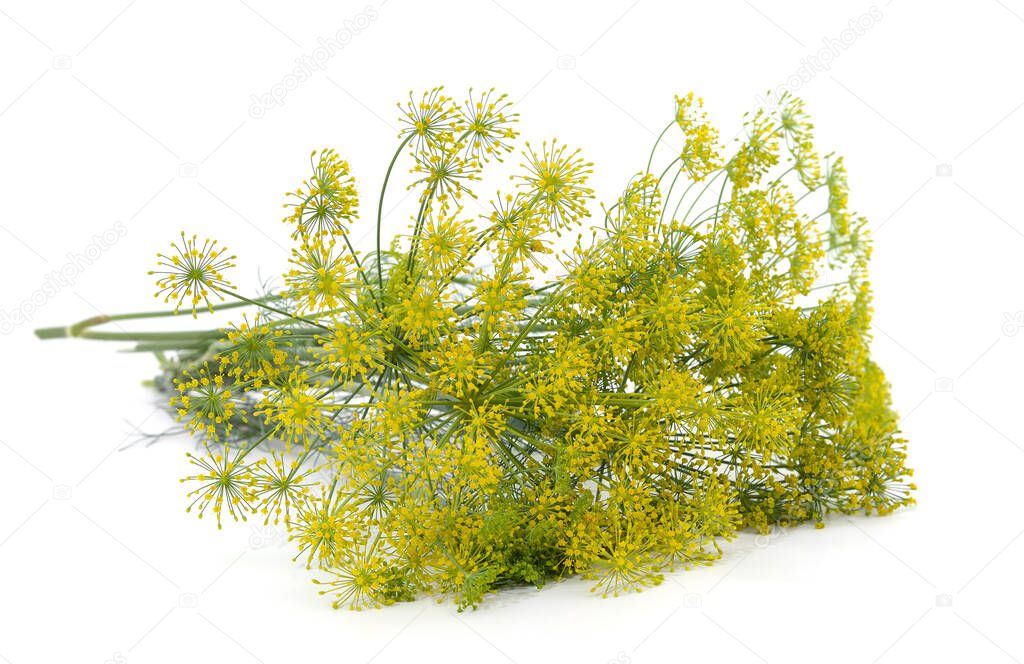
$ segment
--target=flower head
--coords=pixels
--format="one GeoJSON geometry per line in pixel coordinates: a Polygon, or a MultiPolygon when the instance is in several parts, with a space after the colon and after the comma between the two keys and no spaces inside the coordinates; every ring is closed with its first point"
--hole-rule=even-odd
{"type": "Polygon", "coordinates": [[[441,136],[454,130],[458,121],[458,111],[450,97],[443,95],[443,87],[436,87],[423,94],[417,102],[411,91],[405,106],[398,104],[401,113],[399,121],[403,126],[400,135],[411,138],[414,142],[416,150],[419,151],[436,142],[441,136]]]}
{"type": "Polygon", "coordinates": [[[458,218],[462,208],[458,208],[451,214],[442,214],[432,215],[427,219],[423,229],[422,248],[422,260],[428,269],[441,277],[462,266],[474,242],[474,229],[471,224],[458,218]]]}
{"type": "Polygon", "coordinates": [[[479,159],[495,158],[501,162],[501,153],[512,151],[511,141],[518,135],[512,126],[518,119],[518,113],[508,111],[512,104],[507,94],[496,94],[493,88],[483,93],[479,98],[474,98],[472,88],[469,92],[469,97],[460,111],[468,136],[466,151],[468,157],[479,159]]]}
{"type": "Polygon", "coordinates": [[[273,451],[269,459],[265,456],[251,466],[253,496],[259,500],[259,511],[265,515],[265,526],[272,521],[277,524],[283,516],[286,525],[290,523],[293,508],[307,497],[309,488],[315,483],[308,477],[310,470],[304,463],[309,455],[303,455],[286,464],[283,453],[273,451]]]}
{"type": "Polygon", "coordinates": [[[522,193],[514,195],[508,194],[504,196],[498,195],[489,218],[495,229],[492,242],[499,261],[508,260],[511,265],[525,268],[530,266],[546,272],[545,257],[553,252],[544,238],[547,228],[547,221],[538,214],[527,204],[522,193]]]}
{"type": "Polygon", "coordinates": [[[842,157],[834,159],[828,170],[826,180],[828,195],[828,213],[830,221],[829,234],[829,248],[837,248],[850,232],[852,224],[851,220],[852,216],[848,210],[849,194],[847,174],[842,157]]]}
{"type": "Polygon", "coordinates": [[[793,160],[793,166],[803,184],[809,189],[814,189],[821,179],[820,161],[813,145],[813,132],[814,126],[805,110],[803,100],[786,92],[781,100],[780,117],[781,131],[785,138],[788,149],[793,160]]]}
{"type": "Polygon", "coordinates": [[[351,508],[339,507],[331,494],[321,487],[321,495],[317,497],[306,496],[298,502],[296,516],[292,524],[290,539],[298,541],[300,550],[295,559],[307,553],[306,568],[311,568],[314,558],[321,567],[329,566],[337,561],[338,557],[352,541],[355,534],[354,524],[350,522],[351,508]]]}
{"type": "Polygon", "coordinates": [[[384,349],[378,334],[373,328],[363,328],[352,324],[340,323],[335,325],[329,334],[318,338],[322,345],[316,350],[316,356],[320,363],[318,369],[331,373],[337,381],[344,384],[358,378],[365,382],[372,373],[381,368],[384,357],[384,349]]]}
{"type": "Polygon", "coordinates": [[[251,323],[247,316],[243,315],[243,321],[226,330],[228,345],[220,352],[219,359],[225,371],[239,381],[252,381],[253,386],[258,389],[263,383],[276,377],[282,370],[288,355],[286,350],[290,345],[288,339],[291,331],[274,325],[263,317],[257,316],[251,323]]]}
{"type": "Polygon", "coordinates": [[[431,374],[432,384],[440,391],[459,399],[469,397],[475,392],[477,383],[487,376],[487,357],[480,354],[474,347],[474,340],[467,337],[452,337],[447,338],[429,357],[436,368],[431,374]]]}
{"type": "Polygon", "coordinates": [[[610,527],[586,542],[591,563],[584,576],[597,579],[597,583],[591,588],[591,592],[599,592],[604,596],[615,596],[632,591],[641,591],[644,586],[660,584],[663,579],[654,549],[657,543],[650,529],[642,521],[615,517],[610,527]]]}
{"type": "Polygon", "coordinates": [[[676,98],[676,122],[683,131],[686,138],[681,157],[683,167],[694,181],[700,181],[721,166],[718,141],[718,130],[708,123],[701,98],[695,97],[692,91],[685,96],[676,98]]]}
{"type": "Polygon", "coordinates": [[[341,159],[333,149],[324,149],[318,154],[315,150],[310,157],[313,173],[309,180],[304,181],[302,186],[288,195],[296,199],[297,203],[286,203],[284,207],[292,207],[292,213],[284,221],[296,224],[292,237],[313,238],[342,235],[348,232],[345,225],[358,215],[358,194],[347,162],[341,159]]]}
{"type": "Polygon", "coordinates": [[[422,284],[407,289],[396,302],[392,304],[388,313],[389,321],[403,338],[416,347],[435,341],[444,333],[450,321],[452,310],[441,294],[435,289],[426,287],[422,284]]]}
{"type": "Polygon", "coordinates": [[[458,139],[453,134],[447,133],[438,136],[424,149],[416,154],[416,162],[412,170],[418,177],[408,188],[422,187],[421,200],[428,203],[432,200],[439,201],[442,211],[446,211],[452,202],[460,200],[464,195],[476,198],[470,187],[472,182],[479,179],[480,164],[475,158],[466,156],[465,151],[466,139],[458,139]]]}
{"type": "Polygon", "coordinates": [[[235,520],[247,521],[247,512],[253,512],[252,502],[256,499],[252,489],[252,479],[250,469],[243,463],[244,449],[233,449],[226,443],[214,449],[207,447],[206,455],[198,456],[187,453],[190,462],[201,471],[197,474],[183,478],[181,482],[192,481],[200,485],[188,494],[193,500],[186,511],[190,511],[198,505],[198,515],[201,519],[209,507],[216,516],[218,528],[221,528],[221,517],[225,508],[235,520]]]}
{"type": "Polygon", "coordinates": [[[748,137],[733,157],[726,163],[726,170],[735,187],[741,189],[758,183],[763,175],[779,162],[778,145],[778,135],[767,113],[762,109],[758,109],[755,114],[744,122],[748,137]]]}
{"type": "Polygon", "coordinates": [[[181,243],[171,242],[174,252],[170,254],[157,253],[159,269],[150,271],[150,275],[158,275],[156,297],[163,295],[165,303],[176,299],[175,312],[179,311],[182,304],[187,301],[192,310],[193,317],[197,317],[198,306],[202,301],[211,312],[212,305],[209,299],[211,294],[223,299],[220,290],[235,287],[224,278],[223,271],[234,266],[235,256],[224,256],[226,248],[216,246],[218,241],[206,239],[200,246],[195,235],[188,239],[182,230],[181,235],[181,243]]]}
{"type": "Polygon", "coordinates": [[[290,288],[290,295],[296,299],[302,310],[313,312],[329,310],[339,306],[342,290],[350,280],[353,260],[350,254],[337,251],[334,240],[330,239],[326,243],[317,239],[312,239],[293,249],[289,262],[293,266],[285,275],[285,282],[290,288]]]}
{"type": "Polygon", "coordinates": [[[314,583],[324,587],[320,594],[334,594],[333,608],[344,606],[356,611],[388,605],[400,600],[409,601],[415,598],[414,590],[403,569],[390,562],[388,557],[379,549],[379,539],[339,556],[337,560],[323,568],[329,576],[326,580],[315,579],[314,583]]]}
{"type": "Polygon", "coordinates": [[[289,450],[293,444],[307,448],[325,438],[333,424],[306,372],[297,367],[283,383],[268,390],[264,399],[254,413],[263,416],[277,438],[284,441],[289,450]]]}
{"type": "Polygon", "coordinates": [[[187,427],[195,435],[199,435],[216,441],[223,435],[230,435],[233,427],[233,418],[235,407],[231,391],[225,384],[225,373],[210,371],[209,365],[203,364],[196,370],[185,369],[181,378],[174,381],[179,394],[171,399],[171,405],[176,406],[179,420],[188,419],[187,427]]]}
{"type": "Polygon", "coordinates": [[[527,143],[525,155],[527,160],[523,165],[528,171],[519,177],[528,198],[538,209],[548,217],[550,226],[556,230],[578,221],[589,214],[585,207],[585,201],[593,196],[593,190],[584,186],[592,172],[592,164],[583,160],[579,149],[569,152],[567,147],[554,140],[549,144],[544,141],[539,154],[527,143]]]}

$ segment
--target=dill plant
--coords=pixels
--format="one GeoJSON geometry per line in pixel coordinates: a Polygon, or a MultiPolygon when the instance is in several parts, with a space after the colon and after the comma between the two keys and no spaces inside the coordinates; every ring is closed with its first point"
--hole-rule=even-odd
{"type": "Polygon", "coordinates": [[[403,129],[376,202],[376,249],[359,252],[349,240],[361,206],[348,164],[333,149],[312,152],[310,177],[286,197],[293,246],[281,289],[258,296],[240,296],[224,275],[236,259],[217,243],[183,235],[154,271],[158,293],[173,311],[96,317],[66,328],[40,329],[39,336],[122,340],[158,355],[176,416],[201,443],[189,476],[189,509],[215,520],[259,518],[286,527],[303,564],[317,570],[315,584],[338,605],[358,609],[431,595],[450,596],[462,610],[502,587],[583,575],[602,596],[658,584],[667,570],[711,563],[737,531],[811,522],[820,527],[829,513],[886,513],[913,502],[904,448],[885,377],[869,357],[870,295],[866,271],[870,250],[863,219],[850,212],[843,159],[817,156],[802,101],[792,97],[744,118],[745,137],[726,150],[693,93],[676,99],[675,112],[654,147],[671,146],[675,159],[655,167],[654,157],[589,225],[592,165],[576,151],[555,140],[525,147],[510,192],[496,194],[491,213],[473,220],[461,206],[484,170],[513,151],[518,118],[506,96],[489,91],[458,103],[438,87],[399,105],[403,129]],[[242,307],[252,310],[227,329],[134,333],[93,330],[104,322],[242,307]],[[382,245],[381,211],[392,171],[401,158],[409,161],[417,194],[410,232],[382,245]],[[576,237],[568,249],[556,250],[554,239],[576,237]]]}

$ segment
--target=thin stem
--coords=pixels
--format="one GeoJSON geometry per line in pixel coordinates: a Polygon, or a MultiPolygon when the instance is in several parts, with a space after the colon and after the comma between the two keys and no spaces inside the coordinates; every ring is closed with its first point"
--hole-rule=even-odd
{"type": "Polygon", "coordinates": [[[672,121],[666,126],[658,136],[651,150],[645,172],[650,174],[650,169],[653,161],[653,157],[655,152],[663,137],[676,122],[672,121]]]}
{"type": "Polygon", "coordinates": [[[278,308],[256,301],[224,288],[216,288],[217,291],[231,296],[248,303],[285,316],[292,319],[303,322],[323,330],[328,330],[332,329],[315,321],[308,319],[278,308]]]}
{"type": "Polygon", "coordinates": [[[408,143],[411,141],[415,134],[411,132],[400,144],[391,161],[386,172],[379,198],[376,225],[377,275],[378,273],[378,293],[382,302],[383,298],[383,284],[381,254],[381,240],[382,210],[386,189],[389,182],[392,171],[396,163],[398,158],[408,143]]]}

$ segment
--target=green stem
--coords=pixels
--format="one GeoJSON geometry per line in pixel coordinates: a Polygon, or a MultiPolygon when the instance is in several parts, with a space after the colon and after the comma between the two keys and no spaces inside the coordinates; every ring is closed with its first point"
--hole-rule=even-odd
{"type": "Polygon", "coordinates": [[[413,232],[410,243],[410,249],[407,260],[406,273],[406,280],[410,280],[415,262],[415,258],[418,247],[420,234],[422,230],[424,219],[424,215],[435,192],[435,187],[432,185],[430,190],[424,194],[417,216],[413,232]]]}
{"type": "Polygon", "coordinates": [[[151,342],[162,341],[177,341],[194,342],[206,339],[211,340],[217,340],[224,336],[223,332],[216,330],[192,331],[167,331],[145,332],[123,332],[91,331],[87,330],[75,335],[81,338],[96,340],[151,342]]]}
{"type": "Polygon", "coordinates": [[[658,136],[651,150],[647,166],[645,172],[650,174],[650,169],[653,162],[654,154],[663,137],[676,122],[672,121],[666,126],[658,136]]]}
{"type": "Polygon", "coordinates": [[[257,300],[253,300],[227,289],[217,288],[217,291],[235,298],[242,301],[285,316],[292,319],[303,322],[323,330],[329,331],[330,328],[314,321],[266,304],[257,300]]]}
{"type": "Polygon", "coordinates": [[[381,252],[381,238],[382,210],[386,189],[393,169],[396,163],[398,158],[406,146],[416,134],[410,133],[401,143],[394,155],[387,169],[379,197],[376,226],[376,244],[377,256],[376,256],[378,279],[378,294],[383,301],[383,286],[381,252]]]}
{"type": "MultiPolygon", "coordinates": [[[[88,318],[68,326],[61,326],[35,329],[36,336],[41,339],[49,339],[85,336],[83,333],[90,328],[110,322],[151,318],[168,317],[180,315],[178,311],[172,310],[159,310],[161,311],[138,312],[108,315],[104,314],[88,318]]],[[[275,299],[272,295],[260,298],[237,302],[230,302],[213,306],[212,310],[217,311],[253,305],[261,306],[264,301],[275,299]]]]}

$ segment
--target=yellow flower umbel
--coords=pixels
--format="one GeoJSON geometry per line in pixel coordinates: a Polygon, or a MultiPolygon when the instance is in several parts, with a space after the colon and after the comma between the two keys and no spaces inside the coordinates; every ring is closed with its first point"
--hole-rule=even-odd
{"type": "Polygon", "coordinates": [[[585,205],[586,201],[593,197],[593,191],[584,185],[592,172],[592,164],[581,159],[579,149],[569,152],[567,146],[558,144],[554,139],[550,144],[544,142],[538,154],[527,143],[526,150],[527,160],[523,166],[528,170],[520,178],[531,207],[535,206],[548,218],[551,229],[563,228],[588,216],[585,205]]]}
{"type": "Polygon", "coordinates": [[[218,529],[222,528],[222,515],[225,510],[236,520],[247,521],[247,514],[251,513],[256,496],[252,490],[252,480],[250,470],[244,463],[245,449],[232,449],[225,444],[208,447],[205,455],[197,456],[187,453],[190,462],[199,469],[201,473],[181,479],[182,482],[190,481],[198,483],[199,487],[187,494],[195,497],[186,511],[198,507],[198,517],[202,518],[208,509],[212,510],[216,518],[218,529]]]}
{"type": "Polygon", "coordinates": [[[462,115],[461,122],[465,125],[468,135],[467,156],[478,159],[493,157],[500,161],[502,154],[513,150],[512,143],[518,134],[512,126],[518,119],[518,113],[509,111],[512,105],[507,94],[496,94],[493,88],[486,91],[478,97],[474,97],[472,88],[469,92],[468,99],[460,109],[462,115]]]}
{"type": "Polygon", "coordinates": [[[354,261],[350,255],[339,251],[334,240],[317,237],[304,240],[299,248],[292,249],[292,255],[289,261],[293,267],[284,276],[285,283],[289,288],[289,293],[298,303],[300,309],[312,312],[336,308],[343,299],[342,292],[353,277],[351,270],[354,261]]]}
{"type": "Polygon", "coordinates": [[[186,301],[195,319],[200,302],[212,312],[211,294],[223,300],[221,290],[234,287],[223,277],[223,271],[234,266],[235,256],[225,256],[226,248],[217,248],[217,241],[207,239],[200,245],[195,234],[188,239],[182,230],[180,243],[172,242],[173,254],[157,253],[159,269],[150,271],[150,275],[158,275],[156,297],[163,295],[165,302],[175,301],[175,313],[186,301]]]}
{"type": "Polygon", "coordinates": [[[222,435],[231,436],[235,406],[230,389],[225,383],[225,374],[218,372],[211,373],[210,368],[204,364],[196,370],[184,369],[181,378],[175,379],[175,385],[179,394],[171,399],[171,406],[176,407],[179,420],[187,420],[187,428],[195,435],[217,441],[222,435]]]}
{"type": "Polygon", "coordinates": [[[326,440],[333,423],[326,412],[326,405],[317,397],[317,388],[311,384],[306,370],[295,368],[286,380],[266,390],[264,398],[253,412],[257,415],[262,415],[265,419],[266,425],[272,427],[273,435],[286,443],[288,450],[295,444],[305,450],[311,446],[326,440]]]}
{"type": "Polygon", "coordinates": [[[260,458],[251,468],[252,494],[259,502],[258,510],[265,515],[264,524],[280,524],[282,517],[286,525],[291,523],[292,510],[308,496],[308,489],[315,484],[308,476],[313,470],[308,464],[310,452],[306,452],[287,462],[283,454],[273,451],[269,457],[260,458]]]}
{"type": "Polygon", "coordinates": [[[237,381],[249,384],[256,389],[261,388],[265,382],[276,379],[283,369],[288,357],[287,349],[292,346],[288,340],[291,331],[275,325],[266,317],[258,317],[251,323],[246,315],[242,321],[227,330],[227,346],[219,353],[219,362],[222,368],[237,381]]]}
{"type": "Polygon", "coordinates": [[[435,200],[439,203],[442,213],[455,204],[465,195],[474,197],[471,187],[472,182],[479,179],[480,162],[473,156],[466,156],[468,145],[466,137],[449,133],[441,134],[429,142],[422,151],[416,154],[416,162],[413,171],[419,178],[410,185],[410,189],[421,188],[421,202],[426,210],[435,200]]]}
{"type": "Polygon", "coordinates": [[[348,163],[341,159],[333,149],[324,149],[318,153],[314,151],[310,157],[314,172],[310,179],[290,195],[298,201],[294,203],[286,203],[284,207],[292,207],[292,214],[284,221],[296,224],[292,236],[316,240],[321,240],[328,236],[337,236],[347,233],[346,223],[351,222],[358,214],[358,197],[354,180],[351,176],[348,163]]]}
{"type": "Polygon", "coordinates": [[[676,121],[686,137],[681,156],[683,167],[694,182],[702,181],[706,176],[721,167],[718,140],[718,131],[707,122],[706,115],[703,111],[703,101],[691,92],[676,99],[676,121]]]}
{"type": "Polygon", "coordinates": [[[345,384],[360,378],[364,383],[381,368],[384,354],[379,336],[373,328],[367,329],[344,323],[337,323],[329,334],[320,338],[321,346],[315,352],[320,361],[319,370],[329,372],[338,383],[345,384]]]}
{"type": "Polygon", "coordinates": [[[404,107],[400,104],[397,105],[402,112],[400,120],[403,126],[401,135],[416,142],[416,149],[421,149],[438,141],[441,136],[452,131],[458,124],[458,111],[451,98],[443,94],[443,88],[437,87],[423,94],[418,102],[414,99],[414,93],[410,91],[408,101],[404,107]]]}
{"type": "MultiPolygon", "coordinates": [[[[803,102],[787,96],[777,110],[760,109],[744,120],[745,138],[727,151],[694,94],[680,95],[645,165],[600,210],[598,222],[556,251],[558,235],[589,217],[591,164],[576,150],[554,140],[524,149],[513,192],[495,195],[487,213],[477,216],[474,189],[514,146],[516,116],[507,97],[490,91],[458,101],[436,88],[402,105],[401,132],[376,202],[376,247],[365,251],[349,236],[360,209],[349,167],[332,149],[311,154],[312,175],[290,197],[293,248],[281,288],[250,299],[232,292],[221,274],[232,262],[215,243],[184,239],[171,257],[160,255],[160,295],[193,308],[220,294],[234,299],[220,307],[255,307],[260,313],[222,331],[118,333],[159,354],[180,420],[208,449],[194,458],[192,507],[242,519],[254,512],[283,527],[334,607],[376,607],[428,595],[450,597],[460,609],[474,607],[499,588],[582,575],[600,595],[617,595],[655,585],[674,570],[713,562],[739,529],[826,523],[830,514],[886,513],[913,502],[906,452],[883,372],[870,358],[870,296],[866,223],[853,212],[842,159],[818,160],[803,102]],[[394,167],[402,159],[412,171],[408,229],[388,241],[380,236],[394,167]]],[[[67,329],[87,337],[92,320],[67,329]]]]}

